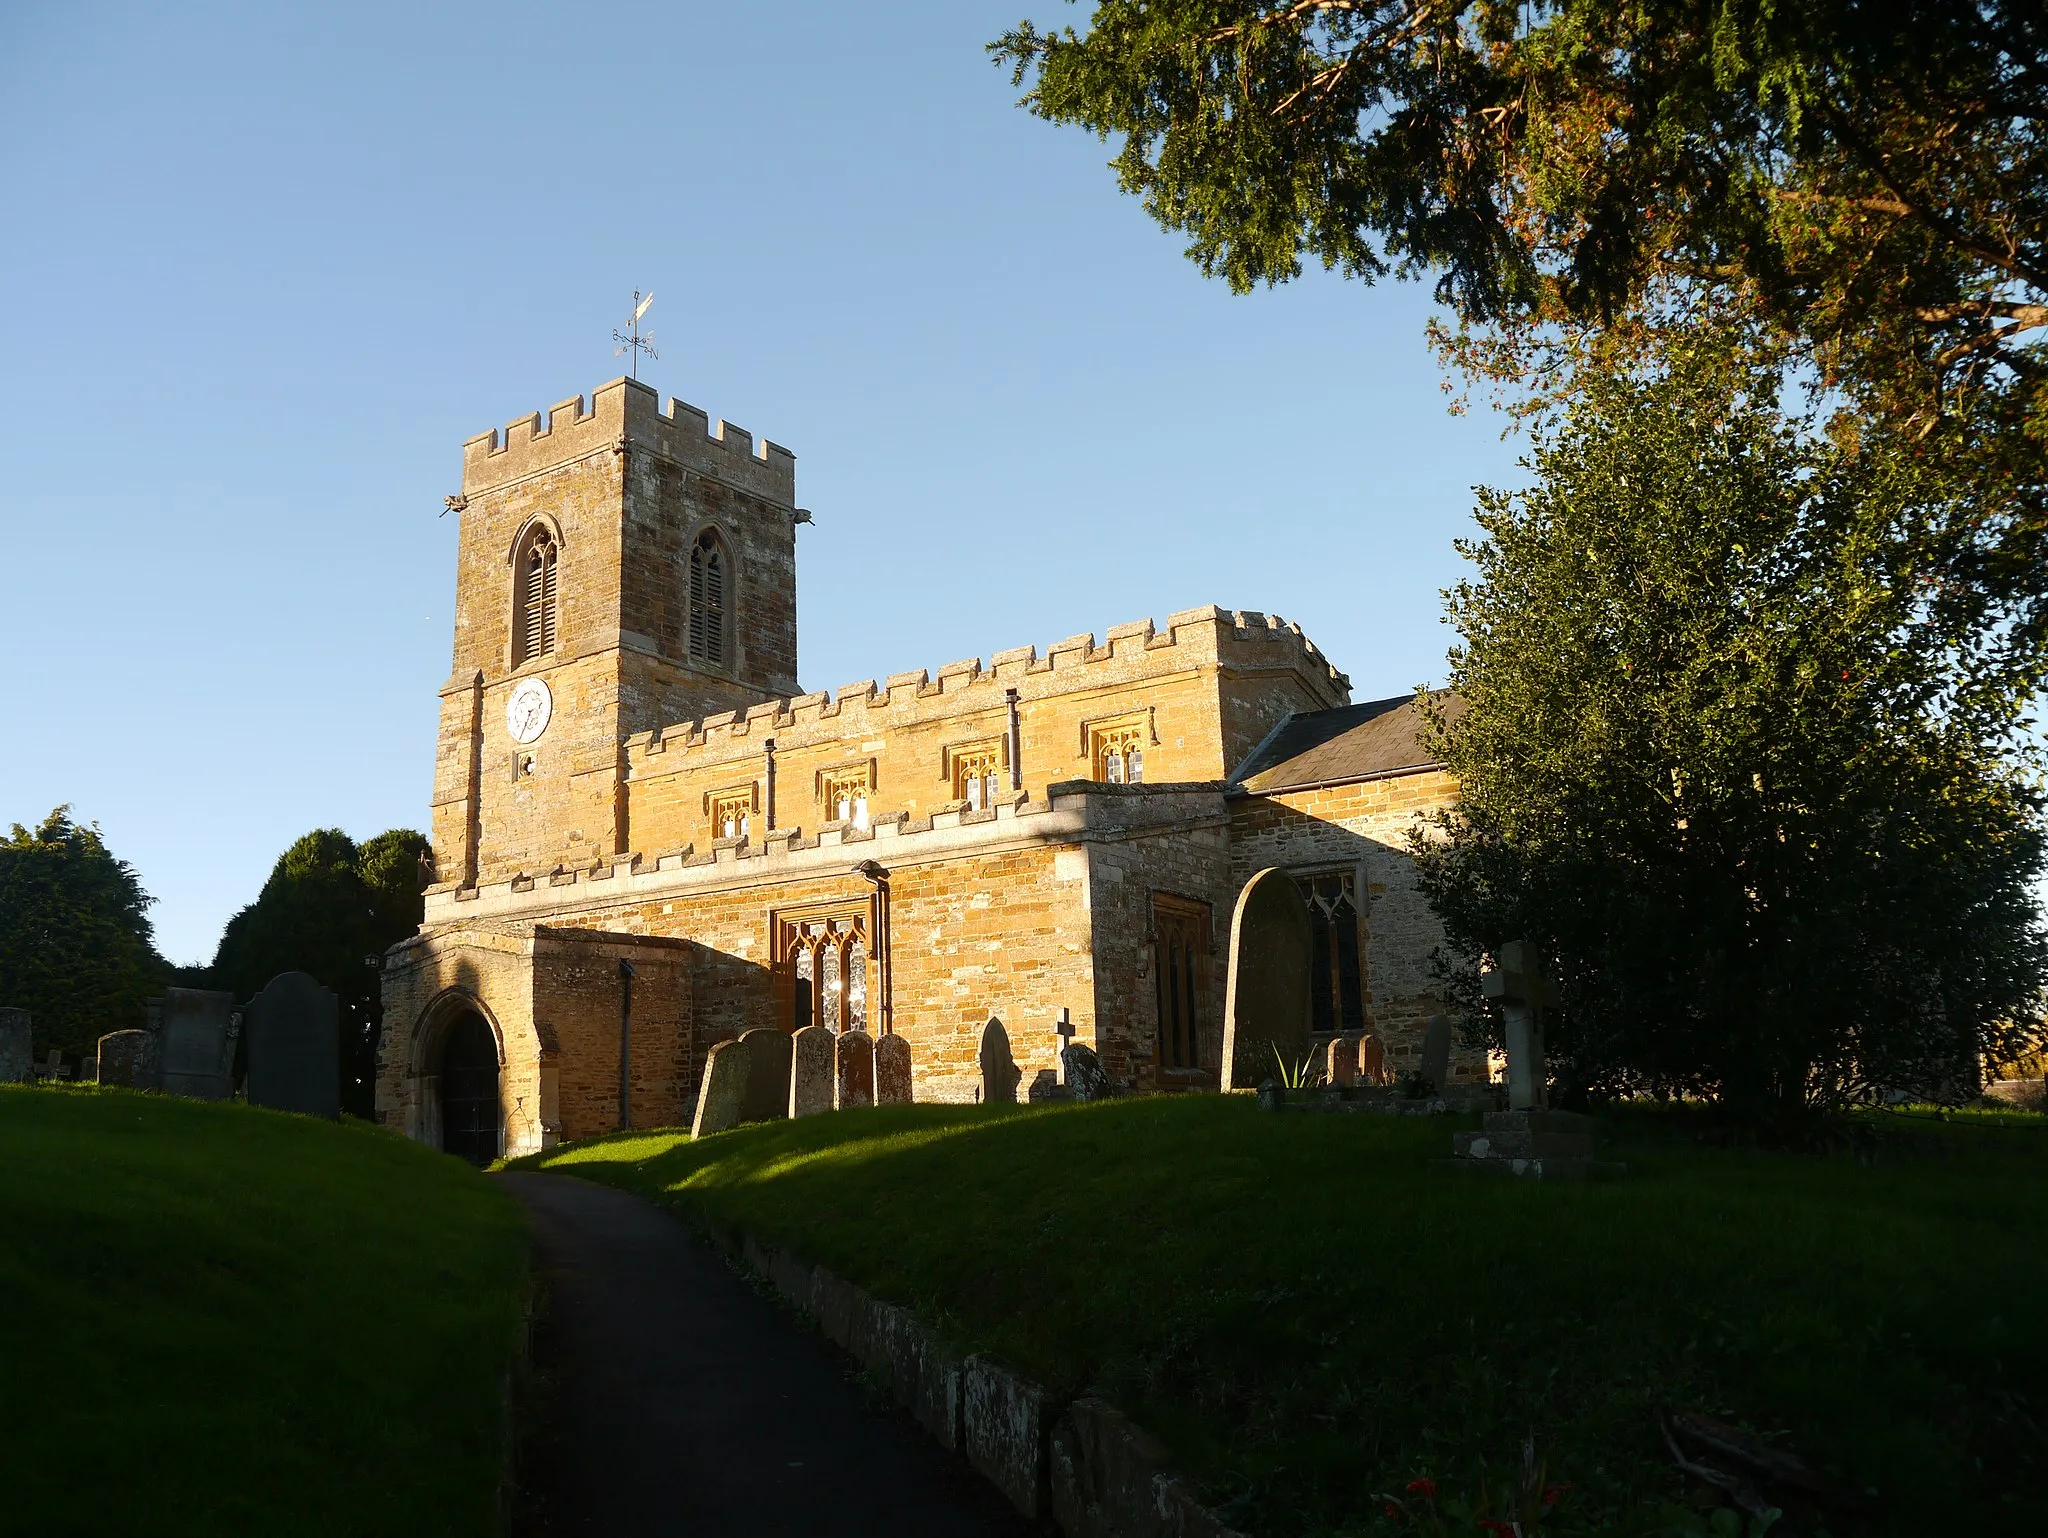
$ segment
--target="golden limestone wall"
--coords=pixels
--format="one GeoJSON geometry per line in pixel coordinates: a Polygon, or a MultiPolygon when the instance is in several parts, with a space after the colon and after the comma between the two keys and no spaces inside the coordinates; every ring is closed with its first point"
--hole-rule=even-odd
{"type": "Polygon", "coordinates": [[[1112,1077],[1147,1090],[1215,1087],[1214,1071],[1161,1071],[1154,896],[1163,893],[1202,905],[1209,912],[1207,963],[1197,981],[1201,1063],[1220,1063],[1229,918],[1235,895],[1229,848],[1229,821],[1220,785],[1149,792],[1096,792],[1097,839],[1089,845],[1093,946],[1096,962],[1096,1045],[1112,1077]]]}
{"type": "MultiPolygon", "coordinates": [[[[1313,789],[1231,799],[1230,806],[1233,891],[1257,871],[1274,865],[1295,870],[1354,862],[1362,867],[1369,904],[1365,917],[1368,1008],[1374,1030],[1387,1042],[1389,1062],[1403,1072],[1419,1062],[1423,1026],[1431,1015],[1443,1011],[1427,963],[1431,951],[1442,939],[1441,927],[1418,888],[1406,841],[1408,830],[1429,814],[1456,803],[1456,781],[1444,771],[1434,770],[1313,789]]],[[[1485,1058],[1459,1048],[1454,1054],[1453,1082],[1485,1082],[1485,1058]]]]}
{"type": "Polygon", "coordinates": [[[997,653],[986,668],[975,658],[938,670],[894,675],[879,688],[871,681],[673,726],[629,739],[628,832],[630,847],[641,852],[708,851],[715,839],[709,798],[722,792],[742,792],[766,812],[766,742],[775,742],[777,826],[815,829],[832,818],[820,794],[825,776],[850,769],[870,774],[872,816],[900,812],[916,819],[961,806],[952,770],[963,752],[990,746],[1002,762],[1001,788],[1009,789],[1006,691],[1017,690],[1023,788],[1036,799],[1052,784],[1094,777],[1090,734],[1109,723],[1133,723],[1141,731],[1145,782],[1206,782],[1222,779],[1286,712],[1346,703],[1349,686],[1296,627],[1258,613],[1229,614],[1212,606],[1175,614],[1161,632],[1148,621],[1113,628],[1099,647],[1091,636],[997,653]]]}
{"type": "Polygon", "coordinates": [[[410,1137],[438,1145],[440,1141],[432,1075],[438,1071],[442,1035],[462,1007],[478,1004],[501,1042],[500,1088],[507,1147],[523,1150],[543,1145],[541,1051],[532,1013],[532,938],[511,927],[475,926],[437,937],[415,936],[386,952],[382,984],[385,1026],[379,1052],[376,1106],[379,1120],[410,1137]]]}

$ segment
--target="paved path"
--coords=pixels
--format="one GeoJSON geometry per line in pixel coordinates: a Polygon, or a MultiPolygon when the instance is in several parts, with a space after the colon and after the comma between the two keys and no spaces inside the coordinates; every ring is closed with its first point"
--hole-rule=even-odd
{"type": "Polygon", "coordinates": [[[522,1511],[514,1529],[525,1535],[572,1535],[847,1538],[1009,1538],[1026,1530],[997,1494],[929,1440],[907,1416],[867,1394],[844,1356],[778,1305],[754,1291],[720,1256],[651,1204],[609,1188],[553,1174],[511,1173],[498,1176],[531,1215],[547,1302],[533,1350],[542,1379],[538,1427],[521,1453],[522,1511]]]}

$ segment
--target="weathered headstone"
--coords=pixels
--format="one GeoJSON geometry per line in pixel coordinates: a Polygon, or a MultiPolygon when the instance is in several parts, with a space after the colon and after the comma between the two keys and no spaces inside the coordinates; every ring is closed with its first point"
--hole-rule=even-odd
{"type": "Polygon", "coordinates": [[[294,971],[277,975],[244,1008],[244,1028],[247,1035],[248,1097],[251,1104],[330,1119],[340,1116],[339,1005],[335,994],[306,973],[294,971]]]}
{"type": "Polygon", "coordinates": [[[227,992],[169,987],[161,999],[159,1037],[160,1086],[166,1093],[209,1100],[225,1099],[230,1092],[235,1037],[232,1028],[233,997],[227,992]]]}
{"type": "Polygon", "coordinates": [[[1375,1085],[1383,1085],[1387,1079],[1385,1043],[1373,1034],[1367,1034],[1357,1039],[1358,1077],[1360,1081],[1375,1085]]]}
{"type": "Polygon", "coordinates": [[[1452,1026],[1447,1016],[1438,1015],[1430,1017],[1425,1029],[1419,1074],[1426,1084],[1425,1094],[1440,1095],[1447,1089],[1452,1041],[1452,1026]]]}
{"type": "Polygon", "coordinates": [[[1310,1059],[1310,974],[1312,939],[1308,909],[1298,887],[1285,871],[1273,867],[1256,873],[1240,894],[1233,915],[1229,947],[1223,1054],[1223,1089],[1253,1087],[1284,1072],[1290,1076],[1310,1059]]]}
{"type": "Polygon", "coordinates": [[[1108,1100],[1115,1093],[1113,1083],[1094,1049],[1084,1044],[1074,1043],[1062,1047],[1060,1055],[1066,1085],[1076,1101],[1108,1100]]]}
{"type": "Polygon", "coordinates": [[[743,1032],[739,1040],[747,1051],[748,1077],[740,1119],[749,1122],[783,1119],[787,1117],[791,1068],[791,1035],[781,1030],[763,1027],[743,1032]]]}
{"type": "Polygon", "coordinates": [[[1340,1036],[1328,1043],[1323,1082],[1334,1087],[1349,1087],[1358,1080],[1358,1057],[1360,1042],[1356,1036],[1340,1036]]]}
{"type": "Polygon", "coordinates": [[[98,1080],[101,1084],[138,1089],[156,1089],[159,1083],[158,1038],[156,1031],[132,1029],[109,1033],[100,1037],[97,1044],[98,1080]]]}
{"type": "Polygon", "coordinates": [[[1557,1003],[1557,991],[1534,947],[1519,940],[1502,945],[1495,966],[1482,973],[1482,994],[1500,1008],[1504,1019],[1510,1110],[1537,1110],[1545,1104],[1544,1011],[1557,1003]]]}
{"type": "Polygon", "coordinates": [[[1014,1103],[1022,1074],[1014,1061],[1007,1031],[999,1018],[991,1016],[984,1027],[978,1054],[981,1077],[981,1098],[984,1103],[1014,1103]]]}
{"type": "Polygon", "coordinates": [[[29,1010],[0,1007],[0,1083],[24,1082],[32,1076],[32,1018],[29,1010]]]}
{"type": "Polygon", "coordinates": [[[60,1049],[52,1047],[47,1055],[46,1059],[33,1065],[33,1073],[40,1078],[53,1081],[68,1079],[70,1075],[70,1070],[63,1060],[60,1049]]]}
{"type": "Polygon", "coordinates": [[[828,1026],[813,1024],[796,1031],[791,1040],[791,1065],[787,1114],[791,1118],[831,1111],[834,1107],[836,1072],[835,1035],[828,1026]]]}
{"type": "Polygon", "coordinates": [[[890,1032],[877,1038],[875,1045],[875,1099],[877,1105],[906,1105],[914,1102],[912,1053],[906,1039],[890,1032]]]}
{"type": "Polygon", "coordinates": [[[692,1127],[693,1139],[733,1129],[740,1124],[748,1086],[750,1050],[743,1038],[715,1043],[707,1055],[692,1127]]]}
{"type": "Polygon", "coordinates": [[[835,1043],[837,1058],[836,1104],[839,1110],[871,1107],[875,1104],[876,1044],[864,1031],[851,1030],[840,1034],[835,1043]]]}

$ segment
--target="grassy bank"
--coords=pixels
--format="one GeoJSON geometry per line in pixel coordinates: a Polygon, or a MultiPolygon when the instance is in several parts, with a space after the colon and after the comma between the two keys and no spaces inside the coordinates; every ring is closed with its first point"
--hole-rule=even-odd
{"type": "Polygon", "coordinates": [[[0,1530],[39,1534],[482,1534],[494,1532],[505,1436],[500,1387],[515,1345],[525,1282],[525,1228],[515,1204],[458,1161],[363,1126],[121,1092],[0,1086],[0,1395],[8,1431],[0,1440],[0,1530]]]}
{"type": "Polygon", "coordinates": [[[1498,1488],[1532,1434],[1552,1480],[1573,1484],[1544,1532],[1685,1532],[1684,1495],[1654,1426],[1658,1406],[1694,1409],[1754,1425],[1878,1497],[1873,1515],[1832,1523],[1835,1533],[2001,1532],[2042,1514],[2048,1455],[2025,1430],[2048,1406],[2048,1127],[2039,1116],[1886,1123],[1872,1154],[1832,1159],[1704,1148],[1666,1117],[1623,1122],[1608,1153],[1631,1161],[1630,1179],[1576,1187],[1487,1180],[1432,1168],[1450,1143],[1447,1121],[1271,1116],[1242,1099],[1206,1096],[1036,1110],[919,1106],[752,1127],[694,1143],[674,1132],[619,1136],[526,1161],[651,1194],[701,1221],[751,1229],[923,1313],[965,1347],[991,1351],[1064,1390],[1100,1390],[1158,1432],[1247,1528],[1262,1534],[1392,1531],[1379,1496],[1427,1475],[1448,1495],[1498,1488]]]}

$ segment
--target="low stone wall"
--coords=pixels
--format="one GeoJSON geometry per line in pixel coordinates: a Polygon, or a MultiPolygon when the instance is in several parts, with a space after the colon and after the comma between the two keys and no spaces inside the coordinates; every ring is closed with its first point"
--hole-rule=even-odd
{"type": "Polygon", "coordinates": [[[1191,1486],[1171,1471],[1163,1446],[1110,1405],[1092,1397],[1063,1402],[1044,1387],[985,1356],[955,1353],[901,1306],[882,1302],[824,1267],[810,1266],[747,1235],[728,1248],[881,1381],[943,1448],[959,1453],[1029,1520],[1050,1520],[1066,1538],[1243,1538],[1198,1500],[1191,1486]]]}

